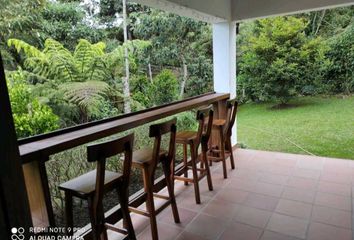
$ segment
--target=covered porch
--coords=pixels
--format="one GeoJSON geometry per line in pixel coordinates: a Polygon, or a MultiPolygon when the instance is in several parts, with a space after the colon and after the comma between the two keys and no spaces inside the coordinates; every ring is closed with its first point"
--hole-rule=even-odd
{"type": "MultiPolygon", "coordinates": [[[[229,179],[223,179],[221,164],[215,164],[211,167],[214,186],[214,191],[208,191],[206,180],[201,183],[202,204],[195,205],[193,186],[184,186],[182,182],[176,182],[176,190],[177,202],[181,218],[181,224],[174,223],[170,207],[166,209],[158,216],[159,235],[160,239],[197,240],[218,239],[256,240],[284,240],[307,239],[315,240],[352,239],[352,222],[353,212],[352,185],[354,174],[354,164],[351,160],[347,160],[303,155],[242,149],[238,149],[233,152],[236,160],[236,170],[228,169],[229,179]]],[[[139,239],[150,239],[151,235],[149,222],[147,218],[132,214],[132,220],[139,239]]],[[[145,204],[141,204],[140,208],[145,208],[145,204]]]]}
{"type": "MultiPolygon", "coordinates": [[[[192,187],[176,183],[177,204],[181,214],[181,224],[174,224],[168,207],[158,217],[160,239],[322,239],[352,239],[352,218],[353,214],[352,187],[354,172],[354,163],[349,160],[335,159],[282,153],[235,149],[236,170],[229,170],[229,179],[223,179],[221,164],[213,164],[212,173],[214,191],[207,191],[205,179],[201,184],[202,204],[196,206],[192,187]]],[[[220,1],[142,0],[134,0],[139,3],[213,24],[213,39],[214,93],[151,109],[144,110],[137,114],[124,115],[116,118],[63,130],[18,142],[15,134],[3,68],[0,72],[1,76],[0,101],[6,103],[2,106],[1,125],[2,143],[0,168],[3,172],[1,182],[3,199],[1,199],[2,209],[0,222],[6,221],[6,229],[15,226],[31,227],[36,226],[55,226],[52,209],[45,164],[50,155],[120,132],[184,111],[213,103],[220,118],[225,117],[222,106],[226,99],[236,97],[236,44],[237,22],[244,20],[354,4],[352,0],[283,1],[279,0],[260,1],[256,0],[249,1],[229,0],[220,1]],[[27,163],[28,169],[29,175],[23,174],[23,168],[27,163]],[[18,201],[17,206],[13,205],[13,201],[18,201]]],[[[149,219],[132,214],[134,226],[139,239],[150,239],[149,219]]],[[[107,214],[112,216],[112,221],[122,217],[118,207],[107,214]]],[[[237,144],[236,125],[232,137],[233,146],[237,144]]],[[[134,204],[144,206],[139,197],[134,199],[134,204]]],[[[84,233],[89,240],[90,236],[89,227],[84,233]]],[[[157,185],[164,191],[161,180],[157,185]]]]}

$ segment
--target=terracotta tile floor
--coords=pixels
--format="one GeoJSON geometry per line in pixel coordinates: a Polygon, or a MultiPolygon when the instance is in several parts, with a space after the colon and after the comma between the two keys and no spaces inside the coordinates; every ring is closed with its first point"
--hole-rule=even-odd
{"type": "MultiPolygon", "coordinates": [[[[323,240],[352,240],[353,216],[352,208],[354,203],[352,191],[354,191],[354,162],[347,160],[272,152],[239,149],[234,152],[236,163],[236,169],[231,171],[228,161],[228,179],[223,179],[221,163],[216,163],[211,166],[214,191],[208,191],[206,180],[200,181],[201,197],[202,202],[199,206],[195,204],[193,185],[184,186],[182,182],[175,182],[175,189],[181,222],[179,225],[174,223],[170,206],[158,215],[158,227],[160,239],[197,240],[219,239],[242,240],[289,240],[300,239],[323,240]]],[[[133,223],[137,233],[138,239],[151,239],[149,223],[148,218],[132,215],[133,223]]]]}

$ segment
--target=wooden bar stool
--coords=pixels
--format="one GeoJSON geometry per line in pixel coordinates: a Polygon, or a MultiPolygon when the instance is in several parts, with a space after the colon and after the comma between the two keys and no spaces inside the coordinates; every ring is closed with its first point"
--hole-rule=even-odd
{"type": "Polygon", "coordinates": [[[200,110],[198,110],[196,119],[199,123],[198,131],[186,131],[178,132],[176,136],[176,143],[183,145],[183,159],[184,167],[183,171],[185,176],[175,176],[174,178],[185,182],[185,186],[189,182],[194,184],[195,196],[196,203],[201,204],[199,186],[199,181],[206,176],[209,190],[212,191],[213,187],[211,177],[208,161],[207,159],[208,143],[210,137],[213,119],[213,112],[212,107],[208,107],[200,110]],[[198,150],[200,144],[202,146],[201,161],[200,169],[197,167],[198,159],[198,150]],[[190,148],[191,158],[190,162],[187,157],[187,148],[188,144],[190,148]],[[188,177],[188,172],[191,168],[193,177],[191,178],[188,177]],[[200,173],[198,176],[198,172],[200,173]]]}
{"type": "Polygon", "coordinates": [[[212,165],[212,161],[222,161],[223,167],[223,172],[224,178],[227,178],[226,161],[227,156],[225,155],[230,155],[231,167],[233,169],[235,169],[234,157],[233,155],[232,146],[231,142],[232,128],[235,122],[237,111],[238,103],[235,98],[227,101],[226,105],[227,111],[226,119],[215,119],[213,122],[213,130],[215,129],[218,133],[220,139],[219,140],[217,145],[211,145],[209,148],[209,157],[210,165],[212,165]]]}
{"type": "Polygon", "coordinates": [[[176,119],[171,120],[163,123],[152,125],[150,126],[149,137],[154,137],[155,139],[153,148],[143,149],[133,152],[133,167],[141,169],[143,174],[144,187],[146,200],[147,211],[131,207],[129,208],[131,212],[143,215],[150,218],[152,238],[154,240],[158,240],[158,232],[156,219],[156,215],[169,205],[171,205],[175,222],[179,223],[180,221],[174,193],[174,181],[173,177],[174,171],[175,147],[176,127],[176,119]],[[155,171],[159,162],[161,161],[166,181],[169,196],[162,195],[154,193],[154,187],[155,171]],[[170,132],[169,150],[165,151],[161,149],[161,143],[162,135],[168,134],[170,132]],[[166,202],[159,208],[155,210],[154,197],[166,200],[166,202]]]}
{"type": "Polygon", "coordinates": [[[93,240],[107,240],[107,229],[127,236],[123,239],[136,239],[128,208],[128,200],[129,196],[128,189],[130,175],[132,162],[132,152],[134,137],[135,135],[131,134],[122,138],[101,143],[90,145],[87,148],[88,162],[97,162],[97,169],[85,174],[60,185],[59,188],[65,192],[65,203],[67,223],[67,227],[73,228],[72,197],[74,196],[88,201],[89,212],[92,229],[93,240]],[[104,215],[103,204],[102,202],[104,193],[114,190],[117,190],[124,222],[124,229],[118,228],[110,224],[106,223],[104,215]],[[124,153],[123,173],[118,173],[105,170],[106,159],[119,154],[124,153]]]}

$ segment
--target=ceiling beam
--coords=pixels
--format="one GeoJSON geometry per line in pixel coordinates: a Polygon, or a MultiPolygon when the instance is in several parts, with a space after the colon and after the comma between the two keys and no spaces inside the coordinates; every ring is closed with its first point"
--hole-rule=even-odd
{"type": "Polygon", "coordinates": [[[272,16],[287,15],[304,12],[350,5],[354,5],[354,0],[217,0],[219,1],[211,0],[132,0],[132,1],[158,9],[205,22],[212,23],[217,23],[229,21],[239,21],[263,18],[272,16]]]}
{"type": "Polygon", "coordinates": [[[239,21],[253,19],[264,18],[273,16],[286,15],[330,8],[350,5],[354,5],[354,0],[233,0],[232,5],[232,19],[235,21],[239,21]]]}
{"type": "Polygon", "coordinates": [[[182,0],[131,0],[134,2],[142,4],[150,7],[168,12],[174,13],[178,15],[191,18],[197,20],[210,23],[214,23],[223,22],[231,20],[231,10],[230,8],[231,4],[231,0],[221,0],[217,1],[211,0],[196,0],[192,1],[182,0]]]}

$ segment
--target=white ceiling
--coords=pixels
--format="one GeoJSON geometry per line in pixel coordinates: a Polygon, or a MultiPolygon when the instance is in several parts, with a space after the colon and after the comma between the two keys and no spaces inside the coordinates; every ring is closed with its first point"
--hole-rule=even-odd
{"type": "Polygon", "coordinates": [[[134,2],[140,3],[155,8],[203,21],[213,23],[225,21],[240,21],[250,19],[262,18],[270,16],[283,15],[307,11],[328,8],[354,4],[354,0],[131,0],[134,2]]]}

